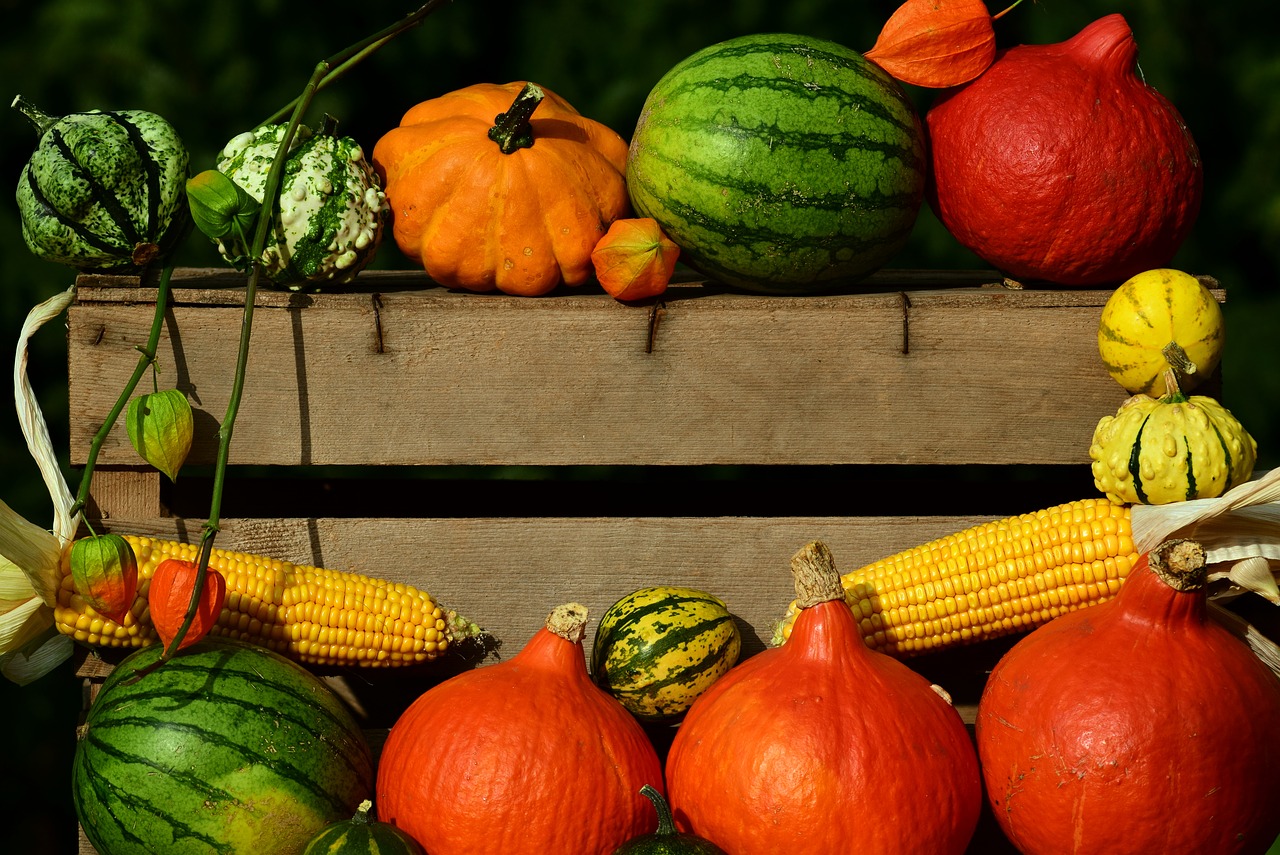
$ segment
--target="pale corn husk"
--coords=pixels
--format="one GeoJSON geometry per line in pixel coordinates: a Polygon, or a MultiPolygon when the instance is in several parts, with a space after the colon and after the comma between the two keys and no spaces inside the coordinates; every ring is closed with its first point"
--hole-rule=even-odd
{"type": "Polygon", "coordinates": [[[1280,604],[1280,588],[1276,585],[1280,572],[1280,469],[1271,469],[1213,499],[1201,499],[1155,506],[1135,505],[1131,512],[1131,530],[1135,547],[1143,553],[1173,537],[1193,539],[1205,548],[1210,582],[1213,586],[1210,616],[1237,634],[1275,673],[1280,674],[1280,647],[1241,617],[1220,605],[1245,592],[1255,593],[1276,604],[1280,604]]]}
{"type": "Polygon", "coordinates": [[[46,674],[70,657],[75,642],[53,630],[53,611],[59,580],[59,568],[63,549],[73,541],[81,516],[72,512],[75,499],[61,471],[46,422],[27,374],[30,340],[45,323],[63,313],[75,297],[75,285],[36,306],[27,316],[18,341],[13,370],[15,405],[23,434],[53,502],[54,518],[51,532],[30,523],[0,500],[0,674],[23,686],[46,674]]]}

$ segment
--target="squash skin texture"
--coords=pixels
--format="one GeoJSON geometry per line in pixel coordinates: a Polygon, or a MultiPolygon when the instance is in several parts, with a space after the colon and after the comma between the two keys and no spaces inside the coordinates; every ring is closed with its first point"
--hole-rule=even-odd
{"type": "Polygon", "coordinates": [[[660,761],[644,730],[622,706],[590,681],[581,643],[572,643],[543,627],[515,657],[452,677],[424,693],[396,721],[380,756],[375,800],[380,818],[406,831],[432,855],[472,855],[479,852],[499,852],[505,855],[543,855],[548,852],[606,855],[628,840],[654,828],[656,809],[639,791],[644,784],[662,787],[660,761]]]}
{"type": "Polygon", "coordinates": [[[579,286],[592,275],[591,251],[613,221],[631,212],[624,177],[628,144],[616,132],[584,116],[550,90],[531,118],[533,145],[505,155],[488,135],[496,116],[508,110],[525,84],[514,82],[506,84],[479,83],[415,105],[374,147],[372,159],[392,207],[393,237],[404,255],[422,265],[430,277],[444,286],[525,296],[543,295],[562,283],[579,286]]]}
{"type": "Polygon", "coordinates": [[[996,665],[980,700],[975,731],[992,812],[1009,839],[1024,853],[1111,853],[1121,855],[1263,852],[1280,832],[1280,739],[1280,680],[1232,633],[1207,616],[1204,591],[1179,593],[1163,583],[1143,560],[1114,600],[1060,617],[1022,638],[996,665]]]}
{"type": "Polygon", "coordinates": [[[666,768],[668,792],[677,826],[713,841],[729,852],[846,852],[855,840],[859,852],[963,853],[977,828],[982,796],[976,753],[959,715],[924,679],[902,663],[864,647],[850,609],[839,599],[801,610],[788,645],[759,653],[739,664],[695,701],[671,745],[666,768]]]}

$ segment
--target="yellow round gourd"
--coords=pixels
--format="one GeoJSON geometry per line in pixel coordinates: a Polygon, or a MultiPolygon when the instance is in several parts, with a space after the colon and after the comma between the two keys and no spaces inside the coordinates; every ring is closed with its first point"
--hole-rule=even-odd
{"type": "Polygon", "coordinates": [[[1118,287],[1104,306],[1098,328],[1098,351],[1109,374],[1130,393],[1156,397],[1164,394],[1163,372],[1174,367],[1182,391],[1190,391],[1214,371],[1221,357],[1225,336],[1223,313],[1217,299],[1199,279],[1179,270],[1160,268],[1137,274],[1118,287]]]}
{"type": "Polygon", "coordinates": [[[1256,442],[1235,417],[1217,401],[1207,396],[1184,396],[1168,374],[1169,393],[1158,399],[1142,393],[1125,400],[1115,415],[1102,418],[1097,425],[1089,451],[1095,485],[1114,502],[1156,505],[1186,500],[1217,497],[1250,477],[1256,460],[1256,442]]]}

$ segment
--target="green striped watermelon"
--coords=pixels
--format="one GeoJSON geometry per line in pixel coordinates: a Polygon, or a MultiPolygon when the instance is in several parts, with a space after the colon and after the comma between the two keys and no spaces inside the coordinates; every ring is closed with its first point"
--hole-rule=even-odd
{"type": "Polygon", "coordinates": [[[889,261],[907,242],[923,200],[927,165],[924,135],[917,110],[896,81],[857,52],[832,42],[798,35],[770,34],[740,37],[707,47],[677,64],[655,84],[644,105],[630,145],[626,177],[636,213],[655,219],[681,250],[681,261],[714,279],[752,291],[783,294],[819,292],[860,280],[889,261]]]}
{"type": "Polygon", "coordinates": [[[74,755],[73,790],[75,808],[83,830],[100,855],[135,853],[252,853],[256,855],[295,855],[326,825],[352,817],[361,801],[372,796],[374,774],[371,750],[360,728],[337,696],[317,676],[281,656],[246,642],[209,636],[131,684],[128,677],[157,660],[161,645],[146,647],[125,658],[104,683],[80,732],[74,755]]]}
{"type": "Polygon", "coordinates": [[[622,703],[638,720],[650,722],[667,722],[679,719],[698,696],[737,662],[741,647],[741,634],[725,603],[704,591],[681,587],[658,586],[639,589],[618,600],[602,616],[595,635],[592,654],[592,679],[622,703]]]}

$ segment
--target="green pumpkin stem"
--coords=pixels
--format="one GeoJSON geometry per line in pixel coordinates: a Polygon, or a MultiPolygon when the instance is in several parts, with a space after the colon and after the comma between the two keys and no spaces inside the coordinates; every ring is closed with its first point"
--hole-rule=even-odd
{"type": "Polygon", "coordinates": [[[1181,390],[1178,379],[1177,372],[1173,367],[1169,367],[1163,372],[1166,388],[1166,394],[1159,399],[1163,403],[1169,403],[1173,404],[1186,402],[1188,399],[1181,390]]]}
{"type": "Polygon", "coordinates": [[[18,94],[10,106],[21,112],[36,129],[38,136],[42,136],[50,127],[59,120],[55,117],[49,116],[18,94]]]}
{"type": "Polygon", "coordinates": [[[495,117],[495,123],[488,131],[489,138],[495,142],[504,154],[510,154],[519,149],[532,147],[534,140],[531,124],[531,116],[545,97],[545,91],[535,83],[527,82],[508,110],[495,117]]]}
{"type": "Polygon", "coordinates": [[[671,836],[677,833],[669,807],[662,794],[649,784],[644,784],[640,791],[653,805],[657,813],[658,825],[655,834],[659,836],[671,836]]]}

